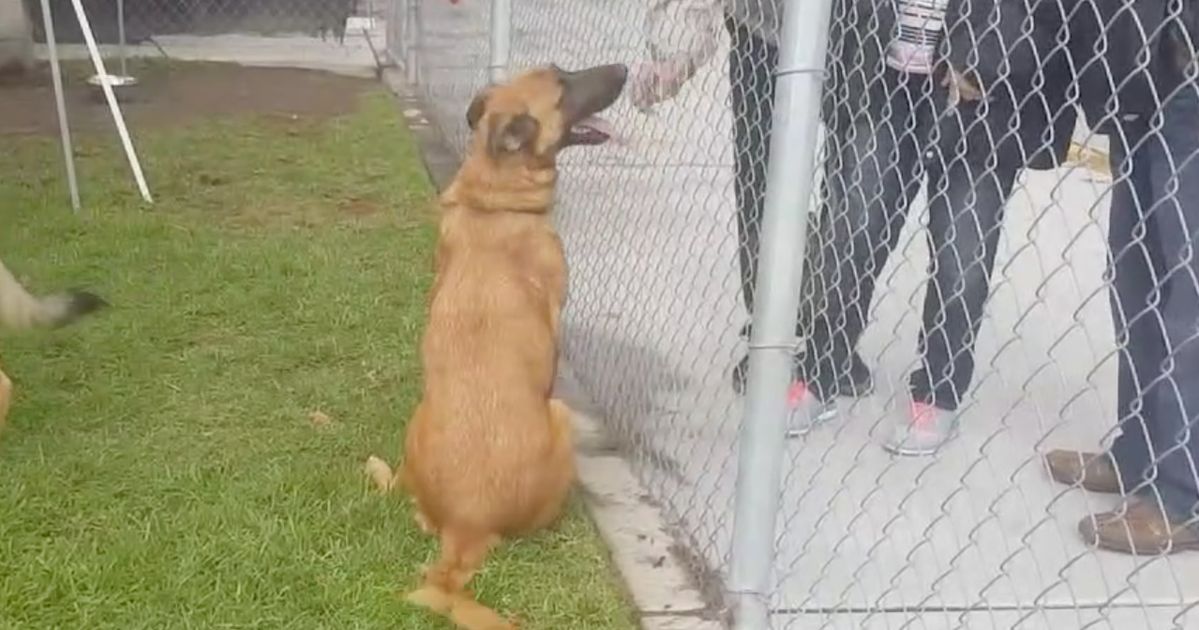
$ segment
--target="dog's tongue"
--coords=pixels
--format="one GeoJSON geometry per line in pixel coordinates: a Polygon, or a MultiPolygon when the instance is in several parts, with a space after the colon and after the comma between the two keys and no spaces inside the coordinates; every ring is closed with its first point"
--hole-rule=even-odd
{"type": "Polygon", "coordinates": [[[625,145],[625,140],[617,132],[611,123],[604,119],[598,116],[591,116],[575,124],[575,127],[583,129],[606,136],[607,140],[619,145],[625,145]]]}

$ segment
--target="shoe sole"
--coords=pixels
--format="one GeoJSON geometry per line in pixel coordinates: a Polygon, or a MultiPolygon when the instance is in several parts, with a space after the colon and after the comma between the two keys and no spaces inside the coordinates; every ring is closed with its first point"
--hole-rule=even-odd
{"type": "Polygon", "coordinates": [[[902,446],[887,442],[881,445],[884,450],[894,455],[909,457],[924,457],[934,455],[957,437],[960,431],[959,428],[955,428],[949,435],[936,446],[931,448],[919,449],[902,446]]]}
{"type": "Polygon", "coordinates": [[[1199,551],[1199,542],[1187,543],[1175,543],[1168,549],[1144,550],[1134,550],[1131,545],[1127,545],[1125,540],[1118,543],[1101,541],[1096,539],[1088,544],[1097,549],[1105,550],[1143,557],[1148,556],[1155,556],[1186,552],[1192,552],[1199,551]]]}
{"type": "Polygon", "coordinates": [[[1095,531],[1080,523],[1079,532],[1085,543],[1094,548],[1138,556],[1152,556],[1191,551],[1199,551],[1199,541],[1194,541],[1172,544],[1168,549],[1138,550],[1129,545],[1127,539],[1123,539],[1116,541],[1105,541],[1100,539],[1095,531]]]}
{"type": "Polygon", "coordinates": [[[811,424],[801,429],[788,429],[785,434],[786,439],[792,439],[802,437],[806,435],[815,429],[836,419],[839,415],[839,411],[835,406],[823,412],[816,415],[811,424]]]}

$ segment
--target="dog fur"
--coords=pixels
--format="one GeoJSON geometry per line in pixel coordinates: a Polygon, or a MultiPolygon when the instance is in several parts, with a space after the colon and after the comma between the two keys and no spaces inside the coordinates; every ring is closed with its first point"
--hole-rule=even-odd
{"type": "MultiPolygon", "coordinates": [[[[106,305],[105,301],[92,293],[76,290],[39,297],[30,294],[0,260],[0,327],[16,330],[59,327],[73,322],[81,317],[106,305]]],[[[0,367],[0,429],[3,429],[11,403],[13,383],[0,367]]]]}
{"type": "Polygon", "coordinates": [[[575,125],[609,106],[621,93],[628,71],[622,66],[605,66],[569,74],[552,67],[532,70],[503,85],[492,86],[475,98],[466,116],[474,134],[468,155],[452,183],[440,197],[441,217],[428,322],[421,349],[425,379],[422,397],[406,429],[404,462],[395,472],[377,456],[367,460],[367,473],[382,492],[400,486],[413,498],[418,526],[440,539],[440,558],[425,571],[423,585],[407,598],[470,630],[498,630],[516,627],[477,601],[465,588],[494,546],[506,537],[530,534],[555,522],[576,478],[570,409],[552,396],[558,352],[559,315],[565,298],[567,271],[563,249],[550,218],[557,176],[555,158],[562,147],[596,143],[577,133],[575,125]]]}

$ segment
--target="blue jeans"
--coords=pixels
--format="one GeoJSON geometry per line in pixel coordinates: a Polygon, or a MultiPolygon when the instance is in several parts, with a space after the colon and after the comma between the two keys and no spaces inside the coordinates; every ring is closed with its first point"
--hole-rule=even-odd
{"type": "Polygon", "coordinates": [[[1128,490],[1147,497],[1159,497],[1168,513],[1176,522],[1195,518],[1199,504],[1199,426],[1195,425],[1199,410],[1199,257],[1195,249],[1199,221],[1199,97],[1192,88],[1187,88],[1162,105],[1160,131],[1151,132],[1145,121],[1119,124],[1124,137],[1112,134],[1111,164],[1116,180],[1111,201],[1109,236],[1112,313],[1119,351],[1117,420],[1122,431],[1110,450],[1128,490]]]}

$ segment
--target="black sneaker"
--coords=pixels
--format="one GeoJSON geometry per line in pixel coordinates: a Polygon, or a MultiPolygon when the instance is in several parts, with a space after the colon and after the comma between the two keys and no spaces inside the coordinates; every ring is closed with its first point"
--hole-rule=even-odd
{"type": "MultiPolygon", "coordinates": [[[[851,353],[849,369],[839,375],[836,385],[839,396],[851,398],[860,398],[870,395],[874,389],[874,380],[871,372],[858,353],[851,353]]],[[[734,367],[732,373],[733,387],[738,396],[744,393],[748,372],[748,364],[749,358],[747,354],[734,367]]]]}

